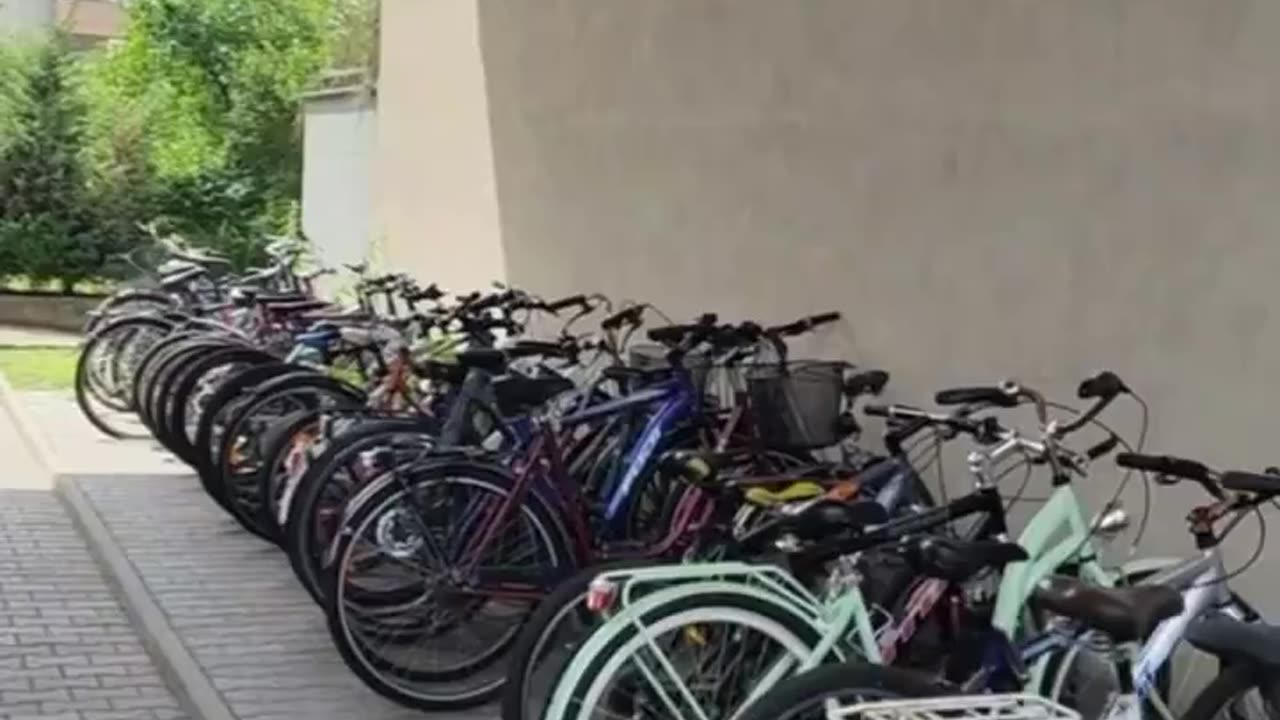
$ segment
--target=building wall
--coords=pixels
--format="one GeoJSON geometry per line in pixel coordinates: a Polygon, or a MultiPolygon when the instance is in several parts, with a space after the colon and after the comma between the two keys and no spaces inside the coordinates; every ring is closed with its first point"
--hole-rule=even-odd
{"type": "Polygon", "coordinates": [[[373,161],[376,144],[376,106],[369,92],[360,87],[315,93],[304,100],[304,135],[302,197],[302,229],[316,250],[323,265],[339,269],[343,263],[360,263],[368,257],[373,226],[373,161]]]}
{"type": "Polygon", "coordinates": [[[120,35],[124,28],[125,14],[119,0],[0,0],[0,35],[50,31],[56,25],[66,29],[74,46],[84,48],[92,47],[110,38],[120,35]]]}
{"type": "MultiPolygon", "coordinates": [[[[1275,359],[1280,352],[1275,274],[1280,264],[1280,82],[1279,4],[1271,0],[804,0],[550,0],[533,3],[480,0],[480,24],[506,264],[512,283],[550,293],[589,289],[654,301],[679,318],[703,309],[772,321],[835,307],[845,312],[849,324],[815,345],[893,371],[896,397],[924,402],[934,387],[1017,376],[1071,399],[1076,378],[1103,367],[1115,369],[1146,395],[1154,411],[1148,448],[1254,469],[1277,463],[1275,359]]],[[[1197,491],[1159,489],[1149,538],[1159,550],[1190,552],[1181,519],[1197,491]]],[[[1105,462],[1083,489],[1098,503],[1111,495],[1119,476],[1105,462]]],[[[1264,569],[1244,581],[1280,610],[1280,593],[1267,589],[1264,569]]],[[[1232,544],[1238,560],[1253,550],[1246,531],[1232,544]]],[[[1120,427],[1136,430],[1136,413],[1116,412],[1120,427]]]]}
{"type": "Polygon", "coordinates": [[[51,26],[54,19],[54,8],[52,0],[0,0],[0,35],[17,34],[40,31],[51,26]]]}
{"type": "Polygon", "coordinates": [[[119,0],[55,0],[55,14],[58,22],[68,29],[73,37],[85,44],[93,44],[119,35],[124,31],[125,13],[119,0]]]}
{"type": "Polygon", "coordinates": [[[498,218],[483,68],[481,61],[475,0],[383,0],[377,131],[375,237],[380,263],[393,269],[411,270],[445,288],[465,290],[486,286],[505,274],[498,218]]]}

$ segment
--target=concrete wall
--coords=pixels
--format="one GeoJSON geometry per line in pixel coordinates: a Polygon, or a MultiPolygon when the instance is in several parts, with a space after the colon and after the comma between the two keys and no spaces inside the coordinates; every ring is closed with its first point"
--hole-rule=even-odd
{"type": "Polygon", "coordinates": [[[54,5],[52,0],[0,0],[0,35],[21,34],[43,30],[52,26],[54,19],[54,5]]]}
{"type": "Polygon", "coordinates": [[[448,289],[469,290],[503,278],[505,271],[500,235],[483,68],[480,57],[476,0],[384,0],[381,13],[381,45],[375,193],[377,199],[375,237],[380,262],[391,269],[415,271],[424,281],[436,281],[448,289]]]}
{"type": "Polygon", "coordinates": [[[123,31],[126,18],[124,10],[118,0],[56,0],[55,12],[57,20],[75,38],[86,44],[96,43],[120,35],[123,31]]]}
{"type": "MultiPolygon", "coordinates": [[[[1275,272],[1280,266],[1280,82],[1279,4],[1271,0],[804,0],[559,0],[533,3],[481,0],[480,18],[506,263],[512,282],[550,293],[587,289],[652,300],[680,317],[705,309],[770,320],[831,308],[844,310],[850,325],[820,345],[893,371],[897,397],[921,400],[936,386],[1017,376],[1069,397],[1076,378],[1102,367],[1114,368],[1148,396],[1155,412],[1149,447],[1249,468],[1278,463],[1275,364],[1280,348],[1275,272]]],[[[1180,552],[1191,550],[1181,519],[1195,491],[1158,492],[1153,547],[1180,552]]],[[[1115,488],[1116,474],[1103,465],[1084,490],[1099,502],[1115,488]]],[[[1280,605],[1261,570],[1244,585],[1280,605]]],[[[1234,545],[1238,560],[1252,549],[1246,531],[1234,545]]],[[[1120,427],[1134,428],[1133,414],[1119,414],[1120,427]]],[[[433,111],[453,112],[422,96],[433,111]]]]}
{"type": "Polygon", "coordinates": [[[360,263],[368,257],[373,226],[373,166],[376,143],[376,106],[370,94],[363,87],[312,94],[304,102],[304,133],[302,227],[324,265],[337,268],[344,263],[360,263]]]}

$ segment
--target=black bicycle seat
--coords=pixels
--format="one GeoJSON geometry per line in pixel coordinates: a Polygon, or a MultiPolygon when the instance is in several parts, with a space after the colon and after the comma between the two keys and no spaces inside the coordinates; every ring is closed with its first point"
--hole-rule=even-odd
{"type": "Polygon", "coordinates": [[[879,525],[888,521],[888,514],[882,505],[874,501],[868,500],[849,503],[831,499],[822,499],[815,502],[796,515],[786,518],[782,523],[785,528],[805,540],[820,540],[834,535],[852,532],[859,532],[870,526],[879,525]]]}
{"type": "Polygon", "coordinates": [[[500,350],[489,348],[479,348],[462,351],[456,354],[455,360],[460,365],[468,369],[476,369],[495,374],[504,372],[507,367],[507,355],[500,350]]]}
{"type": "Polygon", "coordinates": [[[941,536],[927,536],[922,538],[914,538],[909,541],[906,555],[910,563],[923,575],[956,583],[965,582],[985,569],[999,569],[1008,564],[1028,560],[1028,555],[1019,544],[992,540],[967,541],[941,536]]]}
{"type": "Polygon", "coordinates": [[[1102,588],[1065,576],[1052,576],[1042,581],[1033,595],[1034,600],[1045,610],[1080,622],[1090,628],[1098,630],[1108,635],[1117,643],[1130,642],[1145,638],[1165,619],[1178,615],[1183,609],[1183,597],[1175,590],[1163,585],[1139,585],[1121,588],[1102,588]]]}
{"type": "Polygon", "coordinates": [[[495,381],[493,387],[499,409],[505,416],[513,416],[527,412],[544,404],[553,398],[575,388],[574,384],[566,378],[555,376],[532,378],[513,373],[495,381]]]}

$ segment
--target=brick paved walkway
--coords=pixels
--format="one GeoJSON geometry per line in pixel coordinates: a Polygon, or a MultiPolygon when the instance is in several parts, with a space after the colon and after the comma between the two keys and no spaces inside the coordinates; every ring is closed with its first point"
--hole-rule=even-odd
{"type": "Polygon", "coordinates": [[[47,490],[0,490],[0,718],[99,720],[171,720],[185,717],[174,697],[168,691],[58,500],[47,490]]]}
{"type": "Polygon", "coordinates": [[[388,720],[434,718],[441,720],[477,720],[496,717],[496,711],[426,714],[401,708],[366,689],[341,661],[330,640],[322,613],[299,585],[280,551],[247,534],[208,499],[193,478],[83,478],[77,482],[124,550],[181,639],[235,714],[245,720],[281,718],[388,720]]]}

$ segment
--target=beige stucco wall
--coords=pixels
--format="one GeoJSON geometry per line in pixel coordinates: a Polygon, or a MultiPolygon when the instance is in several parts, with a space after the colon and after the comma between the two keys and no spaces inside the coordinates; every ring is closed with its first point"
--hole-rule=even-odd
{"type": "Polygon", "coordinates": [[[381,264],[389,269],[410,270],[447,288],[463,290],[483,286],[504,276],[504,261],[500,240],[484,78],[480,54],[475,0],[383,0],[381,24],[382,30],[375,163],[375,225],[373,236],[381,264]]]}
{"type": "MultiPolygon", "coordinates": [[[[1105,366],[1116,369],[1147,395],[1155,412],[1150,447],[1253,468],[1280,462],[1276,448],[1280,319],[1276,277],[1280,269],[1280,3],[1269,0],[557,0],[481,0],[480,16],[506,259],[512,282],[550,293],[587,289],[653,300],[679,316],[706,309],[769,320],[832,307],[846,311],[850,324],[824,345],[894,371],[898,397],[921,400],[938,385],[1017,375],[1069,397],[1076,377],[1105,366]]],[[[1153,540],[1169,552],[1191,550],[1180,520],[1195,491],[1159,492],[1153,540]]],[[[1085,489],[1098,501],[1113,489],[1116,475],[1104,466],[1085,489]]],[[[1262,592],[1266,572],[1255,572],[1246,586],[1262,592]]],[[[1252,549],[1242,534],[1238,553],[1252,549]]]]}
{"type": "Polygon", "coordinates": [[[55,11],[57,22],[73,36],[86,42],[96,42],[118,36],[123,32],[125,21],[125,13],[119,2],[110,0],[56,0],[55,11]]]}

